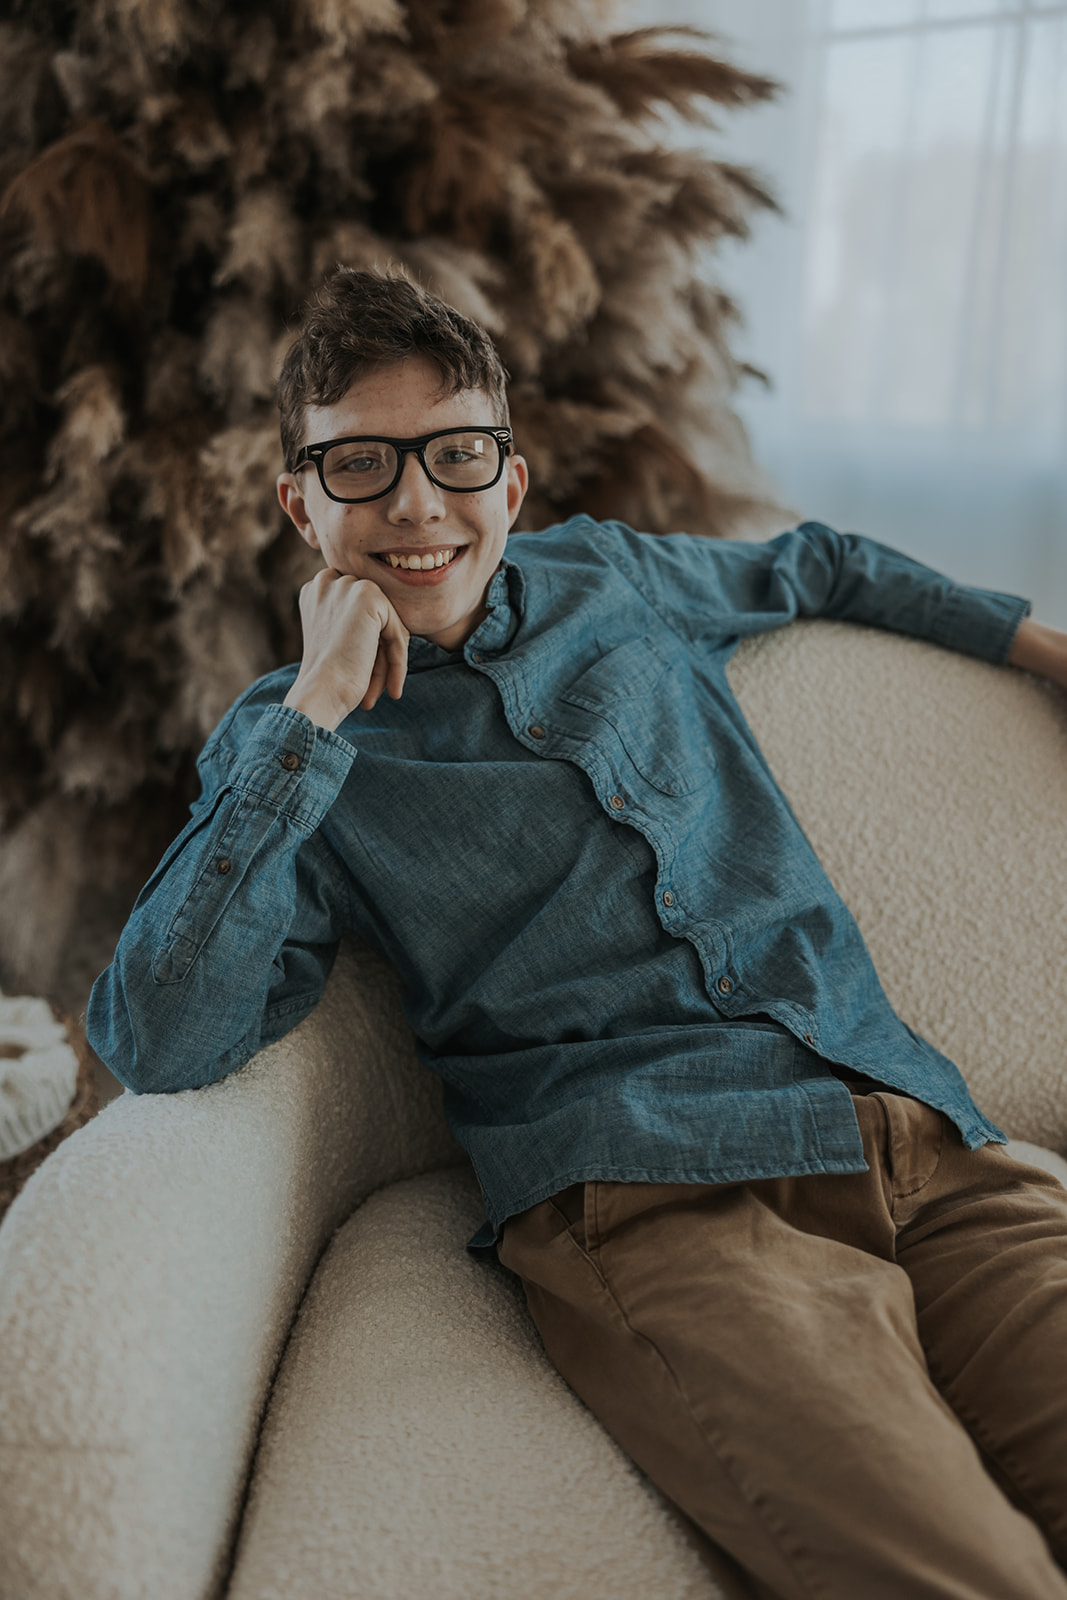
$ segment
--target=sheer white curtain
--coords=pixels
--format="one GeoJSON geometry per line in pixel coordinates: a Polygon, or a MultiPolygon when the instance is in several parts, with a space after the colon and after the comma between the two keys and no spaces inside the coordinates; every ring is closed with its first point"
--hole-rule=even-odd
{"type": "MultiPolygon", "coordinates": [[[[789,89],[778,106],[732,117],[721,132],[699,137],[718,155],[756,165],[771,177],[788,215],[759,222],[754,240],[719,259],[714,268],[746,312],[743,353],[772,376],[770,391],[749,390],[741,402],[758,453],[798,511],[885,539],[964,579],[1030,594],[1038,617],[1067,627],[1067,4],[1042,0],[631,0],[624,17],[635,22],[689,21],[724,35],[735,60],[783,79],[789,89]]],[[[697,143],[692,131],[672,127],[671,136],[697,143]]]]}

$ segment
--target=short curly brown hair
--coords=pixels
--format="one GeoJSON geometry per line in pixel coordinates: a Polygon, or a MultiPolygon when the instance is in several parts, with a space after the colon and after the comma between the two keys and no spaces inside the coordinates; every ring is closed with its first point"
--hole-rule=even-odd
{"type": "Polygon", "coordinates": [[[342,399],[354,382],[371,370],[413,357],[426,357],[438,367],[446,393],[481,389],[489,399],[493,422],[506,426],[509,421],[505,370],[489,335],[476,323],[397,272],[338,267],[309,301],[297,336],[286,355],[277,386],[281,439],[286,469],[291,470],[304,441],[304,414],[307,405],[333,405],[342,399]]]}

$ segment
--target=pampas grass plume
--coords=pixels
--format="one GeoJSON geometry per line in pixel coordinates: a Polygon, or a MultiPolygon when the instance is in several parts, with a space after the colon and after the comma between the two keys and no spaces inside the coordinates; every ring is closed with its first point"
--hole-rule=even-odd
{"type": "Polygon", "coordinates": [[[698,254],[722,236],[744,237],[752,211],[771,202],[757,176],[694,153],[665,148],[656,126],[661,113],[701,122],[766,97],[772,85],[727,63],[692,29],[610,31],[608,0],[122,0],[60,6],[21,0],[0,28],[0,699],[0,986],[43,985],[59,971],[66,928],[94,923],[80,894],[123,910],[186,815],[198,746],[235,695],[260,673],[300,652],[296,589],[321,563],[284,521],[273,484],[281,463],[272,388],[301,302],[338,263],[401,269],[488,327],[511,374],[515,440],[534,470],[520,530],[582,512],[623,517],[651,531],[733,532],[766,516],[772,498],[752,463],[730,399],[743,371],[732,355],[733,307],[695,279],[698,254]]]}

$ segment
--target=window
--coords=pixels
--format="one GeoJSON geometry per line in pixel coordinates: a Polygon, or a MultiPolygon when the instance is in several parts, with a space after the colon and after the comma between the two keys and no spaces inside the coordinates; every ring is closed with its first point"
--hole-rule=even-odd
{"type": "Polygon", "coordinates": [[[704,0],[700,3],[637,0],[642,21],[694,21],[731,39],[736,60],[785,80],[790,90],[781,107],[736,116],[707,141],[711,151],[769,172],[788,212],[786,221],[761,221],[753,238],[713,266],[747,314],[744,354],[770,374],[772,390],[749,392],[740,403],[759,455],[797,511],[883,538],[963,579],[1031,595],[1037,616],[1067,627],[1067,4],[1038,0],[704,0]]]}

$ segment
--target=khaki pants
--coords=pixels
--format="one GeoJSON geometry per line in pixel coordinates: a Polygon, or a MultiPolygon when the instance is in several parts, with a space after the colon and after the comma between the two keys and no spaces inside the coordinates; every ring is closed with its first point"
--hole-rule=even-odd
{"type": "Polygon", "coordinates": [[[627,1452],[696,1526],[750,1574],[750,1592],[795,1600],[1067,1600],[1067,1476],[1067,1191],[1053,1177],[1014,1161],[995,1145],[969,1153],[948,1119],[908,1098],[882,1092],[854,1097],[870,1172],[718,1184],[580,1183],[509,1221],[500,1246],[500,1260],[523,1278],[530,1309],[554,1365],[627,1452]]]}

